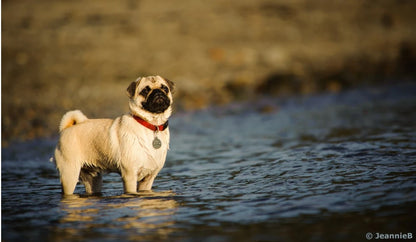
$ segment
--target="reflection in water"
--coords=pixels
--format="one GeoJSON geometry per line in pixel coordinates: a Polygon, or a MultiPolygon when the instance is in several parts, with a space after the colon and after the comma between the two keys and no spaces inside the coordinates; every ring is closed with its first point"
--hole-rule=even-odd
{"type": "MultiPolygon", "coordinates": [[[[190,113],[176,114],[171,123],[171,148],[165,165],[155,181],[154,190],[163,192],[141,193],[135,196],[119,195],[123,189],[120,175],[105,175],[102,196],[73,196],[62,199],[58,173],[54,165],[47,161],[57,141],[32,142],[14,146],[2,152],[2,240],[7,241],[43,240],[58,241],[162,241],[182,241],[363,241],[367,232],[391,233],[396,231],[415,235],[416,179],[416,85],[374,90],[360,90],[337,94],[279,100],[267,99],[254,103],[242,103],[190,113]],[[278,106],[277,112],[258,113],[263,103],[278,106]]],[[[84,188],[80,185],[77,194],[84,194],[84,188]]]]}
{"type": "Polygon", "coordinates": [[[83,238],[88,237],[93,239],[96,235],[98,239],[103,230],[107,233],[113,229],[119,230],[118,235],[130,240],[139,240],[159,238],[161,239],[166,238],[173,230],[174,221],[173,216],[178,205],[176,201],[173,199],[174,193],[170,191],[162,192],[141,192],[137,195],[126,195],[107,197],[85,196],[74,195],[63,198],[61,202],[61,209],[67,214],[60,219],[58,224],[55,229],[55,238],[66,239],[83,238]],[[120,229],[125,230],[120,233],[120,229]]]}

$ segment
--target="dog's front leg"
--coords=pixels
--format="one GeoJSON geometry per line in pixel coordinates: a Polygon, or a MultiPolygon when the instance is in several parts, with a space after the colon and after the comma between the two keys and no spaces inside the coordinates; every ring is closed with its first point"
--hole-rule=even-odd
{"type": "Polygon", "coordinates": [[[137,173],[129,171],[124,171],[123,173],[122,171],[122,176],[124,189],[124,193],[129,194],[133,194],[137,193],[137,173]]]}
{"type": "Polygon", "coordinates": [[[157,172],[156,174],[152,174],[146,177],[142,180],[139,182],[138,191],[151,190],[154,180],[157,175],[157,172]]]}

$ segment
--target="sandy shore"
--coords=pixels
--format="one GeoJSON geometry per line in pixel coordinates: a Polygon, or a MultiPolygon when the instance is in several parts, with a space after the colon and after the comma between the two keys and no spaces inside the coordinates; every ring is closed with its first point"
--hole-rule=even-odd
{"type": "Polygon", "coordinates": [[[151,0],[131,1],[50,1],[50,0],[2,1],[2,140],[3,146],[12,140],[22,140],[57,135],[57,127],[62,114],[71,109],[81,109],[90,117],[114,117],[127,111],[125,91],[129,83],[139,76],[158,74],[173,80],[177,87],[175,106],[177,110],[197,109],[212,105],[221,105],[234,100],[254,98],[263,94],[278,95],[307,94],[325,91],[334,92],[357,85],[382,83],[415,79],[416,53],[416,20],[414,13],[416,1],[312,1],[304,0],[286,1],[252,0],[232,1],[215,0],[211,1],[155,1],[151,0]]]}

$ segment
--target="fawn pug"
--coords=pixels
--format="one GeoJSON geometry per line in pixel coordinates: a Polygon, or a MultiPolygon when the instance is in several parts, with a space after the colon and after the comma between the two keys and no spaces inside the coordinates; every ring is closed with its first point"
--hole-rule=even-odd
{"type": "Polygon", "coordinates": [[[125,193],[135,193],[140,190],[150,190],[155,178],[164,165],[169,145],[169,136],[168,119],[172,112],[172,101],[173,82],[158,76],[141,77],[127,87],[127,94],[129,98],[129,106],[130,112],[114,119],[88,119],[80,110],[70,111],[63,116],[59,126],[60,136],[55,152],[55,163],[60,175],[63,195],[73,194],[79,180],[83,183],[87,194],[101,193],[102,184],[102,173],[115,172],[121,174],[125,193]]]}

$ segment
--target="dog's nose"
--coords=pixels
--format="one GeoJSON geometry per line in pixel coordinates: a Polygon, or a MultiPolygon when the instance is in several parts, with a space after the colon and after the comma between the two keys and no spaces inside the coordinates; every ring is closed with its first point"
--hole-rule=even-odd
{"type": "Polygon", "coordinates": [[[155,96],[164,95],[166,94],[160,89],[155,89],[151,92],[154,93],[155,96]]]}
{"type": "Polygon", "coordinates": [[[148,97],[149,100],[152,100],[156,102],[162,102],[162,100],[163,100],[167,97],[165,93],[161,90],[159,89],[155,89],[153,90],[152,90],[148,97]]]}

